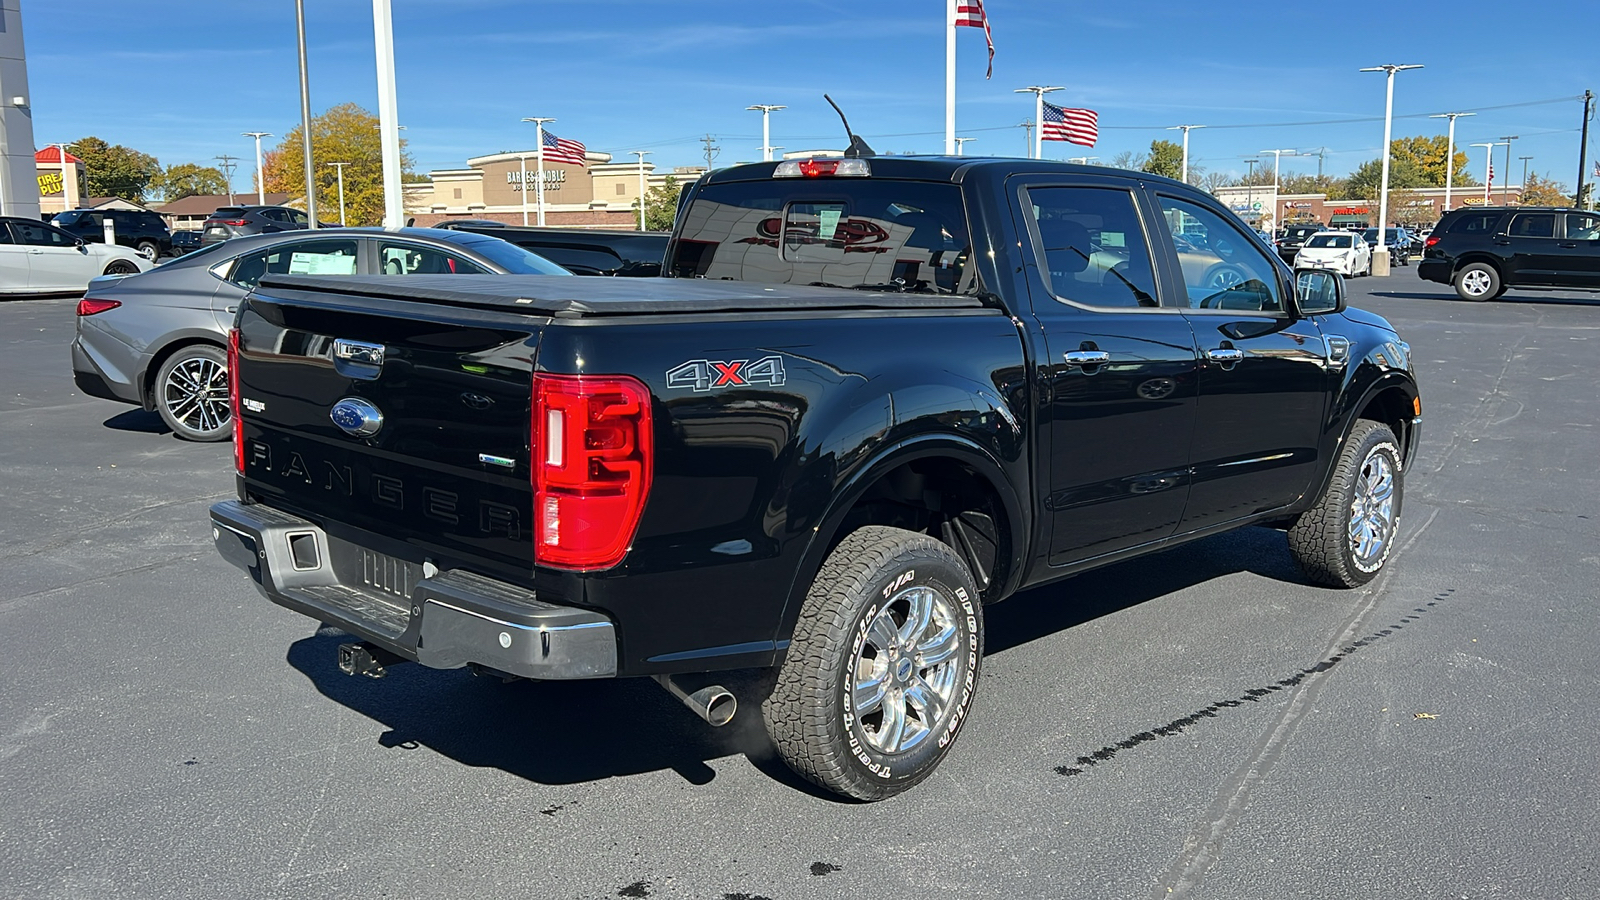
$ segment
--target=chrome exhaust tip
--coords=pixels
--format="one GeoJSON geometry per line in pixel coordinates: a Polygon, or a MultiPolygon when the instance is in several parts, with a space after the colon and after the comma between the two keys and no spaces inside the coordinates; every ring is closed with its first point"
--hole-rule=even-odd
{"type": "Polygon", "coordinates": [[[719,727],[731,721],[737,711],[737,700],[733,693],[721,685],[711,685],[691,691],[687,689],[669,675],[654,675],[654,679],[665,689],[706,722],[715,727],[719,727]]]}

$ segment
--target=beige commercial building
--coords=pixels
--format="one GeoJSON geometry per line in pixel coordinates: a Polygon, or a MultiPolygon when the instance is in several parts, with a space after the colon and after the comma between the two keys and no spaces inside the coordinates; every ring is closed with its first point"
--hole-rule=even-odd
{"type": "MultiPolygon", "coordinates": [[[[525,210],[528,224],[537,224],[538,160],[533,150],[498,153],[469,159],[466,168],[435,170],[429,173],[430,181],[405,185],[405,208],[418,226],[427,226],[454,219],[483,219],[521,225],[525,210]]],[[[639,162],[613,162],[610,153],[588,152],[586,165],[546,162],[544,174],[545,223],[549,226],[631,229],[638,228],[639,162]]],[[[702,167],[680,167],[665,171],[646,161],[643,166],[646,191],[664,185],[669,177],[681,185],[698,179],[706,170],[702,167]]]]}

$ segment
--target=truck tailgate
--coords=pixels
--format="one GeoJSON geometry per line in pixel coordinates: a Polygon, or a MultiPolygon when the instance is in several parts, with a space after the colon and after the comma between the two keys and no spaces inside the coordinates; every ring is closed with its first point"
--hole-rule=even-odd
{"type": "Polygon", "coordinates": [[[532,567],[529,449],[531,372],[544,318],[401,301],[296,298],[292,305],[257,292],[240,313],[238,378],[245,495],[319,523],[330,530],[353,528],[386,535],[397,559],[374,558],[368,565],[393,567],[400,578],[424,561],[526,575],[532,567]]]}

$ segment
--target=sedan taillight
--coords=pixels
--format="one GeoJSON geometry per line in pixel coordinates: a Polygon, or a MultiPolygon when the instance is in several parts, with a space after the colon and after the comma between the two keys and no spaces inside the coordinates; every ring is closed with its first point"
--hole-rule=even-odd
{"type": "Polygon", "coordinates": [[[120,307],[120,301],[85,297],[79,301],[76,310],[76,316],[90,316],[120,307]]]}
{"type": "Polygon", "coordinates": [[[606,376],[534,374],[530,474],[534,489],[534,551],[536,564],[581,571],[609,568],[619,563],[628,552],[642,515],[651,482],[653,450],[651,396],[645,384],[629,376],[606,376]]]}

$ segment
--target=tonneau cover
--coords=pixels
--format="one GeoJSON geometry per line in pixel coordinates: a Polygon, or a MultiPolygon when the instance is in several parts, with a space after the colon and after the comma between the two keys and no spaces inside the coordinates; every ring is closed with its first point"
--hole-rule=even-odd
{"type": "Polygon", "coordinates": [[[256,291],[268,298],[291,299],[289,293],[334,294],[524,311],[564,317],[711,312],[747,312],[818,309],[950,309],[981,308],[984,304],[974,296],[936,295],[695,279],[645,278],[560,277],[533,275],[442,275],[321,277],[301,275],[265,275],[256,291]]]}

